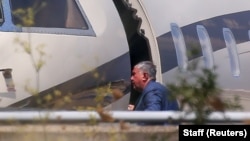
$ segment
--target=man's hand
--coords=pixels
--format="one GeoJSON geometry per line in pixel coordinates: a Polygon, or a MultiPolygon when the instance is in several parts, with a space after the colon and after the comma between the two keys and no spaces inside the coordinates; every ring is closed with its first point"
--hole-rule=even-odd
{"type": "Polygon", "coordinates": [[[133,111],[135,106],[131,104],[128,105],[128,110],[131,111],[133,111]]]}

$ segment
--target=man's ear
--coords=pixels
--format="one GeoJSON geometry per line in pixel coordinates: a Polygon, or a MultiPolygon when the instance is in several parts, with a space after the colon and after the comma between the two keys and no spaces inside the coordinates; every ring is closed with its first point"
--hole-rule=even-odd
{"type": "Polygon", "coordinates": [[[143,75],[143,80],[147,81],[149,78],[149,74],[144,72],[143,75]]]}

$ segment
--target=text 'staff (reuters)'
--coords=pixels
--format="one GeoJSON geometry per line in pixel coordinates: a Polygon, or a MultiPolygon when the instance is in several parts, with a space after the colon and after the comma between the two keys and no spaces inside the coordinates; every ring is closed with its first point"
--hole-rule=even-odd
{"type": "Polygon", "coordinates": [[[196,139],[209,141],[221,139],[227,139],[225,138],[232,139],[238,139],[242,141],[248,140],[249,141],[250,139],[250,138],[248,134],[250,131],[250,125],[179,125],[179,141],[185,141],[189,139],[196,139]]]}

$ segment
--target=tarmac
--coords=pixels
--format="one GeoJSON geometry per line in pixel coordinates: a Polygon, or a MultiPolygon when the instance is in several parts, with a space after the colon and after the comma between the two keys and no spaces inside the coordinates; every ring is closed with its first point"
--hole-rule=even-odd
{"type": "Polygon", "coordinates": [[[166,141],[164,140],[173,141],[178,141],[178,126],[143,126],[131,125],[127,123],[114,123],[95,125],[87,125],[77,123],[79,124],[35,124],[15,125],[9,126],[11,125],[0,125],[0,141],[35,141],[33,140],[40,141],[99,141],[137,141],[135,140],[144,141],[166,141]]]}

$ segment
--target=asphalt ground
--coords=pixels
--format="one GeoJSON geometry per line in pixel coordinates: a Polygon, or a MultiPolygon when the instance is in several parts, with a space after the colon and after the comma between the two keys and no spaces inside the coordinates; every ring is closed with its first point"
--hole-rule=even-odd
{"type": "Polygon", "coordinates": [[[0,125],[0,141],[35,141],[33,140],[40,141],[99,141],[132,141],[136,140],[143,141],[157,141],[159,140],[178,141],[178,126],[141,126],[125,123],[110,123],[106,124],[94,125],[76,124],[36,124],[14,125],[0,125]]]}

